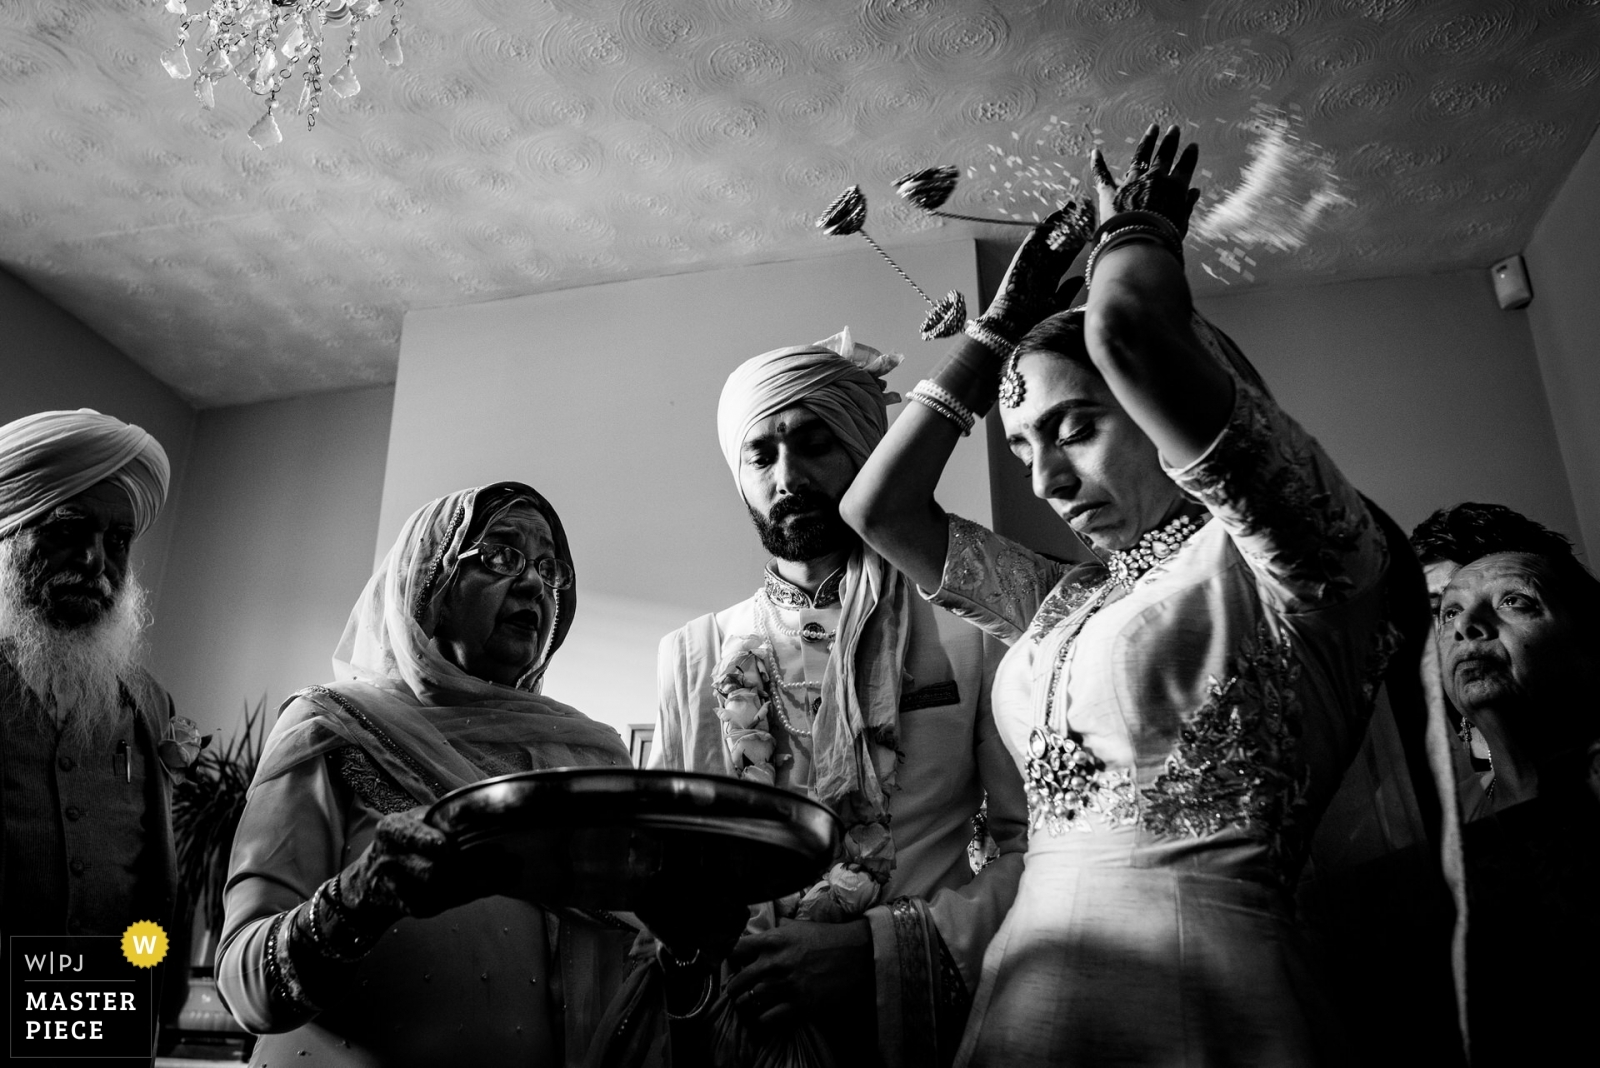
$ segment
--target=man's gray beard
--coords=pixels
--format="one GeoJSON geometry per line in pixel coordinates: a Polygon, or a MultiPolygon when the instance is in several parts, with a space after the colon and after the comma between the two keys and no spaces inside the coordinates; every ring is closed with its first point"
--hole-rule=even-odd
{"type": "Polygon", "coordinates": [[[0,695],[5,716],[43,715],[52,726],[65,717],[61,742],[87,749],[109,741],[121,724],[123,716],[119,678],[127,677],[140,660],[148,617],[146,591],[131,574],[113,597],[112,605],[98,621],[78,627],[60,627],[47,619],[43,608],[29,601],[25,571],[26,547],[15,537],[0,541],[0,653],[39,701],[18,700],[23,695],[0,695]]]}

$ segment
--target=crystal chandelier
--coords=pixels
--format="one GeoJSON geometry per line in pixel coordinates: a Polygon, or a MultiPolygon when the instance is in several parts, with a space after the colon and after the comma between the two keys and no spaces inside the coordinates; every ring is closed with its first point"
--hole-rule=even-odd
{"type": "Polygon", "coordinates": [[[260,149],[283,141],[275,115],[280,106],[279,96],[303,62],[301,89],[294,114],[306,116],[308,128],[315,126],[324,87],[324,52],[330,45],[328,29],[347,27],[341,65],[326,80],[326,87],[341,97],[351,97],[361,91],[355,68],[363,24],[380,17],[386,2],[390,12],[389,31],[377,48],[388,67],[399,67],[403,59],[400,38],[400,10],[405,0],[194,0],[206,4],[204,11],[190,13],[186,0],[164,0],[165,10],[181,17],[176,44],[161,56],[161,64],[175,80],[194,78],[194,90],[204,109],[215,107],[215,84],[231,74],[268,102],[266,112],[247,134],[260,149]],[[188,50],[191,43],[201,60],[196,75],[191,67],[188,50]]]}

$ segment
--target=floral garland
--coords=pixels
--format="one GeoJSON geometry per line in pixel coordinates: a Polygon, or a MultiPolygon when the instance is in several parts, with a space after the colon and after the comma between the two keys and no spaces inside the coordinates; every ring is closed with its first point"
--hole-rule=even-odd
{"type": "MultiPolygon", "coordinates": [[[[860,916],[880,901],[894,867],[894,847],[889,828],[889,814],[851,794],[837,807],[846,827],[842,856],[815,885],[779,903],[778,915],[820,922],[842,922],[860,916]]],[[[722,723],[724,743],[735,777],[775,786],[774,740],[771,728],[773,686],[765,664],[772,651],[768,640],[756,634],[726,638],[713,676],[718,716],[722,723]]]]}

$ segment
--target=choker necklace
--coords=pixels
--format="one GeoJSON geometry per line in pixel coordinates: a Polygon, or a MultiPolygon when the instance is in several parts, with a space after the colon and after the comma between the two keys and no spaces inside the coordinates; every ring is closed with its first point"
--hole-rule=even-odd
{"type": "Polygon", "coordinates": [[[1199,529],[1199,525],[1192,516],[1182,515],[1162,527],[1144,534],[1132,548],[1112,552],[1106,562],[1111,581],[1125,587],[1130,587],[1153,566],[1175,554],[1186,539],[1199,529]]]}
{"type": "Polygon", "coordinates": [[[786,626],[777,615],[776,607],[766,590],[761,590],[757,596],[763,609],[763,613],[772,628],[788,636],[800,639],[808,643],[832,642],[836,635],[837,631],[828,631],[820,622],[809,621],[798,629],[786,626]]]}

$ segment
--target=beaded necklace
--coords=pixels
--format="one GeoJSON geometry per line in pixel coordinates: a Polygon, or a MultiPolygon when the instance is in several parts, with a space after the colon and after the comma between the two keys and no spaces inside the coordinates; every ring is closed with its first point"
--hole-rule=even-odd
{"type": "Polygon", "coordinates": [[[770,614],[771,627],[786,635],[809,643],[830,642],[836,637],[836,631],[828,631],[817,621],[809,621],[798,629],[788,627],[778,618],[775,605],[769,593],[765,589],[757,591],[757,599],[770,614]]]}
{"type": "MultiPolygon", "coordinates": [[[[782,627],[770,602],[758,592],[756,617],[768,648],[767,661],[769,677],[779,687],[771,703],[780,723],[787,732],[799,739],[809,740],[814,732],[796,727],[788,718],[784,710],[784,699],[787,692],[799,691],[803,694],[814,688],[820,692],[821,683],[806,680],[796,683],[784,681],[780,663],[777,658],[771,628],[776,628],[793,637],[803,637],[803,635],[782,627]]],[[[826,640],[832,642],[834,632],[828,632],[826,640]]]]}

